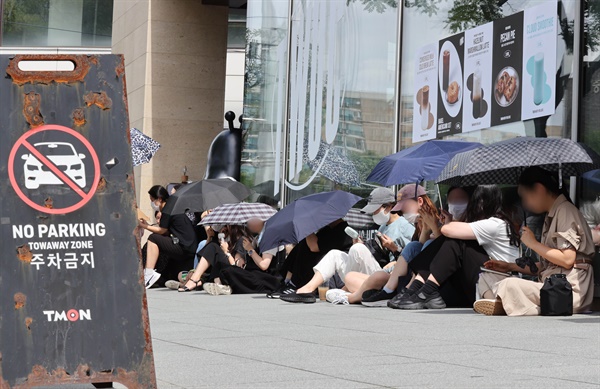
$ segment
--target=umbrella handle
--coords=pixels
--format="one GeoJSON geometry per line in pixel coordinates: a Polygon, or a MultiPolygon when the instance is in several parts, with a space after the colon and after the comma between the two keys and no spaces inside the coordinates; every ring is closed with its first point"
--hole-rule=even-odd
{"type": "Polygon", "coordinates": [[[441,194],[440,187],[439,189],[439,184],[436,183],[436,187],[439,201],[440,205],[441,210],[442,209],[444,208],[443,201],[441,194]]]}

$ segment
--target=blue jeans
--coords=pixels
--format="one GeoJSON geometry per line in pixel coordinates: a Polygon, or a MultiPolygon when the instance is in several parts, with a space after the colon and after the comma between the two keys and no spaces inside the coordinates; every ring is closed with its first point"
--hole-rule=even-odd
{"type": "Polygon", "coordinates": [[[401,255],[408,264],[424,249],[434,240],[430,239],[423,244],[418,241],[413,241],[408,243],[402,251],[401,255]]]}

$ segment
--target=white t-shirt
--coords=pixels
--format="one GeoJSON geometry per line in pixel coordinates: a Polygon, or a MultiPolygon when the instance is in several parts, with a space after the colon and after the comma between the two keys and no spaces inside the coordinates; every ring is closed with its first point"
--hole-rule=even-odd
{"type": "Polygon", "coordinates": [[[510,262],[514,263],[519,256],[519,248],[510,244],[510,239],[507,230],[507,224],[504,220],[494,217],[470,223],[469,224],[478,242],[484,249],[491,258],[499,261],[510,262]]]}

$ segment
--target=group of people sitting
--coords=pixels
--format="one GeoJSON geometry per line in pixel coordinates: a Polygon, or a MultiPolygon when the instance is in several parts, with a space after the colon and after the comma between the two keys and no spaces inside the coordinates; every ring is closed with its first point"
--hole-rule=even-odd
{"type": "MultiPolygon", "coordinates": [[[[592,303],[594,289],[592,259],[596,251],[591,231],[582,214],[569,199],[555,175],[537,167],[529,167],[520,176],[518,191],[522,206],[507,206],[501,189],[494,185],[450,188],[446,196],[447,209],[437,208],[421,185],[406,185],[396,194],[388,188],[378,188],[372,191],[362,212],[370,215],[379,228],[374,238],[364,240],[340,218],[291,247],[263,248],[260,243],[266,224],[260,220],[249,220],[245,226],[206,226],[199,232],[196,220],[188,215],[163,216],[156,226],[141,220],[139,226],[151,232],[144,250],[144,276],[147,289],[160,279],[159,258],[164,255],[166,264],[195,262],[193,270],[180,272],[177,280],[169,280],[166,285],[181,292],[204,290],[213,295],[226,295],[234,293],[264,293],[270,298],[292,303],[314,303],[319,286],[329,286],[325,299],[334,304],[361,304],[368,307],[387,307],[395,309],[442,309],[446,307],[471,307],[482,315],[540,315],[540,290],[545,279],[555,274],[563,274],[573,289],[573,313],[588,311],[592,303]],[[524,210],[533,216],[523,219],[524,210]],[[535,215],[543,221],[535,224],[535,215]],[[534,231],[536,225],[542,230],[534,231]]],[[[170,197],[163,187],[153,187],[149,192],[153,208],[159,213],[170,197]]]]}

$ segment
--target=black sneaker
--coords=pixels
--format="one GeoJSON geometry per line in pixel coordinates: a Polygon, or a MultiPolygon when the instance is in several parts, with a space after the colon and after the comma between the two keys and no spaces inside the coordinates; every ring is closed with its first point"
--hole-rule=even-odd
{"type": "Polygon", "coordinates": [[[415,291],[406,288],[402,288],[402,290],[395,295],[392,299],[387,302],[387,306],[390,308],[395,309],[400,309],[398,305],[402,299],[407,297],[416,293],[415,291]]]}
{"type": "Polygon", "coordinates": [[[315,293],[299,293],[299,294],[294,292],[294,293],[283,295],[280,296],[280,300],[283,301],[291,303],[302,303],[309,304],[314,303],[316,302],[316,298],[314,294],[315,293]]]}
{"type": "Polygon", "coordinates": [[[296,287],[290,282],[286,283],[283,283],[274,291],[266,295],[267,298],[275,299],[279,299],[283,295],[291,294],[296,292],[296,287]]]}
{"type": "Polygon", "coordinates": [[[373,294],[365,298],[363,293],[363,298],[361,304],[368,307],[385,307],[388,301],[396,295],[396,292],[388,293],[382,289],[373,294]]]}
{"type": "Polygon", "coordinates": [[[372,296],[378,293],[379,293],[380,289],[369,289],[371,290],[366,290],[362,295],[362,300],[367,299],[372,296]]]}
{"type": "Polygon", "coordinates": [[[442,309],[446,308],[446,305],[440,294],[437,292],[427,295],[422,292],[418,292],[413,294],[405,294],[396,305],[396,307],[391,307],[393,308],[409,310],[430,309],[442,309]]]}

